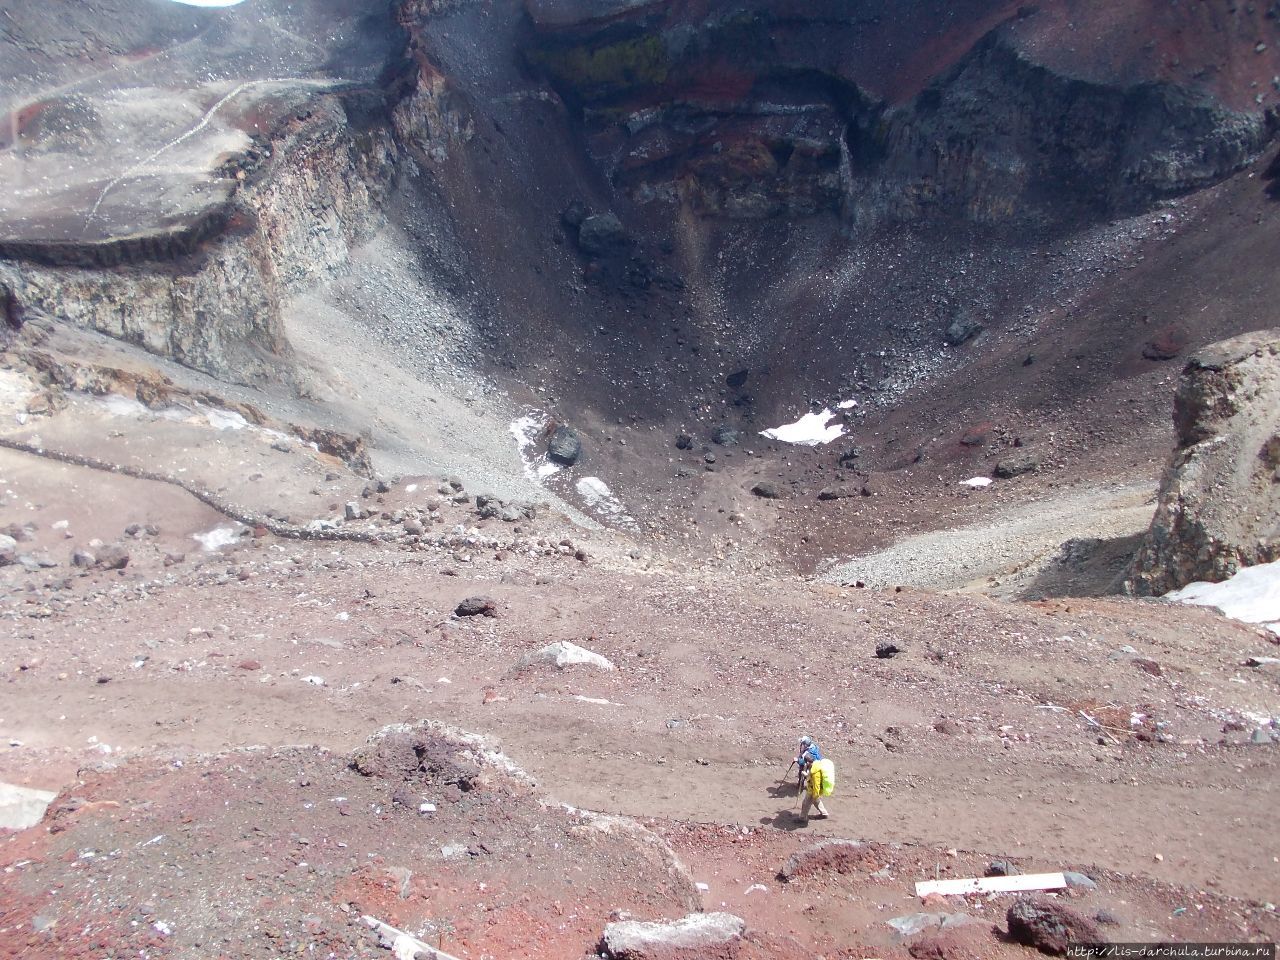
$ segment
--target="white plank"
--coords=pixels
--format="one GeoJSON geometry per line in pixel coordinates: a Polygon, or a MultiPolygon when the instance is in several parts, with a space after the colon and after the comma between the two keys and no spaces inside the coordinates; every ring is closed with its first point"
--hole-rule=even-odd
{"type": "Polygon", "coordinates": [[[392,950],[396,960],[458,960],[458,958],[432,947],[418,939],[369,915],[363,915],[362,920],[380,935],[383,945],[392,950]]]}
{"type": "Polygon", "coordinates": [[[1010,892],[1058,889],[1068,886],[1062,872],[1051,873],[975,878],[952,879],[918,882],[916,886],[916,895],[922,897],[932,893],[944,895],[958,895],[993,892],[1010,892]]]}

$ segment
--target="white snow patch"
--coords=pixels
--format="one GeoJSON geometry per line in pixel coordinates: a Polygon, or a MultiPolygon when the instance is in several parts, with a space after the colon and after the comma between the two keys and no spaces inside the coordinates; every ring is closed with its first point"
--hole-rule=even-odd
{"type": "Polygon", "coordinates": [[[325,681],[322,677],[314,675],[308,675],[301,678],[302,682],[318,686],[325,686],[325,681]]]}
{"type": "Polygon", "coordinates": [[[767,438],[798,445],[815,446],[831,442],[845,435],[845,429],[841,424],[829,425],[830,421],[838,415],[828,408],[824,408],[820,413],[807,413],[798,420],[793,423],[762,431],[761,434],[767,438]]]}
{"type": "Polygon", "coordinates": [[[210,426],[219,431],[232,430],[241,430],[250,426],[249,422],[241,415],[237,413],[217,408],[208,408],[203,411],[210,426]]]}
{"type": "Polygon", "coordinates": [[[509,426],[509,430],[516,442],[526,478],[536,482],[544,480],[560,471],[562,467],[548,460],[547,455],[534,452],[548,422],[546,415],[539,411],[531,411],[513,421],[509,426]]]}
{"type": "Polygon", "coordinates": [[[419,488],[418,484],[414,483],[405,486],[405,492],[411,494],[416,492],[419,488]]]}
{"type": "Polygon", "coordinates": [[[172,1],[184,5],[199,7],[216,8],[220,8],[234,6],[244,2],[244,0],[174,0],[172,1]]]}
{"type": "Polygon", "coordinates": [[[852,399],[849,400],[841,401],[836,406],[838,410],[846,410],[854,408],[858,405],[856,400],[852,399]]]}
{"type": "Polygon", "coordinates": [[[1218,583],[1196,582],[1165,595],[1165,599],[1187,604],[1216,607],[1226,616],[1246,623],[1261,624],[1280,634],[1280,561],[1243,568],[1228,580],[1218,583]]]}
{"type": "Polygon", "coordinates": [[[199,542],[205,551],[213,552],[238,542],[244,527],[237,524],[237,526],[220,526],[206,532],[194,534],[192,538],[199,542]]]}
{"type": "Polygon", "coordinates": [[[988,486],[993,482],[991,478],[979,476],[962,481],[961,485],[976,489],[980,488],[984,488],[988,486]]]}
{"type": "Polygon", "coordinates": [[[150,414],[149,408],[134,398],[116,394],[109,394],[99,402],[110,415],[124,417],[140,417],[150,414]]]}
{"type": "Polygon", "coordinates": [[[624,506],[604,481],[597,477],[584,477],[577,481],[575,488],[592,510],[606,519],[626,525],[634,525],[634,518],[627,514],[624,506]]]}
{"type": "Polygon", "coordinates": [[[574,695],[574,699],[583,702],[598,705],[615,705],[613,702],[606,699],[590,697],[582,695],[574,695]]]}

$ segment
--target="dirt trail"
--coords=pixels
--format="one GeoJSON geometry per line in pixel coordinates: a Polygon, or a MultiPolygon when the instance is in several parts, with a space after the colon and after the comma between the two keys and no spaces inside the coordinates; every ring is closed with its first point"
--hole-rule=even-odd
{"type": "Polygon", "coordinates": [[[904,585],[956,590],[1000,588],[1007,594],[1029,583],[1051,561],[1065,542],[1074,538],[1119,539],[1145,530],[1151,521],[1156,487],[1148,482],[1082,490],[1052,491],[1035,502],[1011,509],[994,521],[919,534],[899,541],[887,549],[834,564],[822,573],[823,579],[837,584],[858,581],[877,587],[904,585]]]}

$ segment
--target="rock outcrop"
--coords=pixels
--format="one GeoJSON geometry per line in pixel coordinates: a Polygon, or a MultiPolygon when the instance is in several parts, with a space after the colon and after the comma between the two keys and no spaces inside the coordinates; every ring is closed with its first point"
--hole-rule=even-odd
{"type": "Polygon", "coordinates": [[[1128,586],[1138,595],[1160,595],[1195,581],[1221,582],[1243,567],[1280,559],[1280,331],[1273,330],[1248,334],[1208,346],[1193,355],[1185,367],[1175,398],[1176,448],[1164,475],[1154,519],[1134,560],[1128,586]]]}

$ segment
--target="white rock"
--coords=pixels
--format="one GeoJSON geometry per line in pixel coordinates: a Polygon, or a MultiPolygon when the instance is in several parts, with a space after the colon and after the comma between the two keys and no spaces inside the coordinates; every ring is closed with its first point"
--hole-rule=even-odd
{"type": "Polygon", "coordinates": [[[608,671],[616,670],[615,665],[605,657],[567,641],[556,641],[521,659],[518,665],[521,669],[541,663],[551,664],[560,670],[568,666],[589,666],[608,671]]]}
{"type": "Polygon", "coordinates": [[[745,932],[745,922],[739,917],[723,912],[692,914],[673,922],[620,921],[608,924],[604,931],[604,943],[609,956],[626,960],[641,960],[654,954],[685,949],[711,948],[730,944],[741,939],[745,932]]]}
{"type": "Polygon", "coordinates": [[[0,829],[19,830],[28,828],[40,822],[49,804],[57,796],[54,792],[39,790],[0,782],[0,829]]]}

